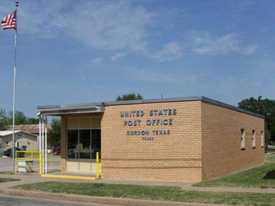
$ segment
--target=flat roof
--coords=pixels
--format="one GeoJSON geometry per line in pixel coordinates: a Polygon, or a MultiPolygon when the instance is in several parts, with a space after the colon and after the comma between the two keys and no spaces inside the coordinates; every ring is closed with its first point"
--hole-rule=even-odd
{"type": "Polygon", "coordinates": [[[104,107],[109,106],[127,105],[140,104],[158,103],[173,102],[196,101],[200,101],[218,106],[236,111],[243,113],[261,118],[265,117],[262,115],[245,110],[239,108],[235,106],[225,103],[209,98],[202,96],[195,96],[193,97],[180,97],[172,98],[152,99],[138,100],[116,101],[110,101],[95,103],[78,104],[58,105],[53,105],[39,106],[38,105],[37,110],[39,114],[52,115],[78,114],[83,113],[103,113],[104,111],[104,107]]]}
{"type": "MultiPolygon", "coordinates": [[[[0,132],[0,137],[8,136],[13,134],[13,131],[11,130],[3,130],[1,131],[0,132]]],[[[30,133],[20,130],[15,130],[15,132],[14,130],[15,134],[20,133],[24,133],[29,135],[32,136],[36,137],[36,135],[30,133]]]]}

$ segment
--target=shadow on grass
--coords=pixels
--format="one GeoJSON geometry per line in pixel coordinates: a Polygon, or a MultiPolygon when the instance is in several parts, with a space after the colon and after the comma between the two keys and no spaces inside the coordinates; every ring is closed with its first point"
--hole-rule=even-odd
{"type": "Polygon", "coordinates": [[[0,178],[0,183],[7,182],[15,181],[19,181],[19,179],[11,178],[0,178]]]}
{"type": "Polygon", "coordinates": [[[14,173],[10,171],[0,171],[0,174],[9,175],[13,175],[14,173]]]}
{"type": "Polygon", "coordinates": [[[275,170],[270,170],[272,171],[267,172],[263,178],[264,179],[274,179],[275,181],[275,170]]]}

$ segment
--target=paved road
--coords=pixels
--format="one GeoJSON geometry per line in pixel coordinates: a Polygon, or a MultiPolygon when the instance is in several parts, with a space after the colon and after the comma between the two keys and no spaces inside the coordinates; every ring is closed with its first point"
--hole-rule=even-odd
{"type": "Polygon", "coordinates": [[[12,160],[9,158],[1,158],[0,161],[0,172],[3,172],[12,171],[12,160]]]}
{"type": "MultiPolygon", "coordinates": [[[[0,172],[8,172],[12,171],[13,167],[12,162],[12,158],[0,158],[0,172]]],[[[48,161],[48,171],[55,171],[59,169],[60,165],[60,161],[56,160],[57,161],[48,161]]],[[[38,172],[39,170],[39,163],[38,161],[34,161],[34,168],[33,168],[35,172],[38,172]]]]}
{"type": "Polygon", "coordinates": [[[0,206],[89,206],[109,206],[107,205],[95,204],[91,203],[87,204],[74,203],[62,201],[43,200],[33,199],[29,199],[20,197],[16,197],[4,196],[0,195],[0,206]]]}

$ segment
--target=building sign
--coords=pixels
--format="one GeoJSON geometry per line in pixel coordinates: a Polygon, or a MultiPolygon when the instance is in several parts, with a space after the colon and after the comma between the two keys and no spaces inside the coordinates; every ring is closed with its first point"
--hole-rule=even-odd
{"type": "Polygon", "coordinates": [[[140,137],[144,140],[154,140],[154,137],[170,135],[171,131],[170,130],[170,126],[174,125],[174,121],[173,117],[176,116],[177,112],[175,108],[168,108],[166,109],[155,109],[151,110],[147,113],[143,110],[128,111],[124,111],[120,112],[120,116],[123,121],[123,125],[127,128],[126,133],[127,136],[134,137],[140,137]]]}

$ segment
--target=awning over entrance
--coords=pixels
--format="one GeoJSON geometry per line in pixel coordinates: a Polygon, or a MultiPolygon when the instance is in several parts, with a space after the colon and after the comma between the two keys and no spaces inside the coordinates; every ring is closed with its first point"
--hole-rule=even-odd
{"type": "Polygon", "coordinates": [[[49,116],[58,116],[71,114],[92,113],[100,113],[104,112],[104,105],[101,103],[97,104],[87,104],[69,105],[61,105],[63,106],[56,105],[42,106],[38,106],[37,111],[38,109],[38,116],[42,115],[49,116]]]}
{"type": "Polygon", "coordinates": [[[59,116],[70,115],[99,113],[103,113],[104,111],[104,104],[100,103],[96,104],[87,104],[69,105],[65,105],[59,106],[55,105],[47,106],[38,106],[37,109],[38,113],[37,114],[39,118],[39,139],[40,161],[40,175],[44,175],[47,174],[48,169],[47,156],[47,139],[48,133],[47,129],[48,119],[49,116],[59,116]]]}

